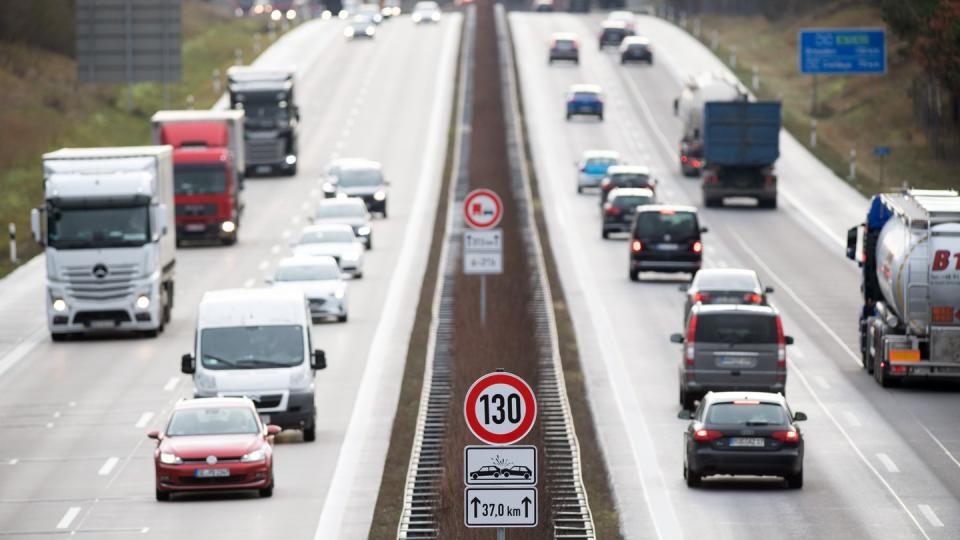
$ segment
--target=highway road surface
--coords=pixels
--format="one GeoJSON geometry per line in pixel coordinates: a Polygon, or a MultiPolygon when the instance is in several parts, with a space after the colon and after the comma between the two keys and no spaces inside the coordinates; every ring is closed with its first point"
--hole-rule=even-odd
{"type": "Polygon", "coordinates": [[[298,176],[248,179],[238,246],[179,248],[173,321],[159,338],[101,339],[51,343],[44,322],[44,265],[40,256],[0,284],[0,536],[29,537],[87,533],[89,537],[228,538],[364,538],[368,530],[380,479],[439,192],[461,19],[453,14],[437,25],[415,26],[407,16],[383,24],[374,41],[346,42],[341,21],[313,21],[287,34],[263,55],[256,65],[291,64],[298,66],[298,97],[302,118],[298,176]],[[154,501],[153,442],[146,438],[147,430],[158,429],[176,400],[192,395],[192,380],[179,374],[179,357],[191,350],[196,307],[204,291],[225,287],[261,287],[322,196],[318,179],[330,158],[355,156],[381,160],[390,185],[390,218],[374,221],[374,248],[368,255],[363,279],[350,283],[350,322],[316,325],[315,345],[326,350],[329,368],[317,374],[318,435],[315,443],[303,443],[298,432],[283,433],[275,455],[276,491],[272,499],[256,500],[255,494],[184,497],[165,504],[154,501]]]}
{"type": "Polygon", "coordinates": [[[802,491],[786,490],[778,479],[706,480],[702,489],[689,490],[682,477],[682,434],[687,422],[679,419],[677,372],[681,349],[668,341],[669,334],[682,331],[682,276],[652,275],[640,284],[628,281],[626,238],[601,240],[597,194],[576,192],[574,163],[585,149],[617,149],[632,163],[647,163],[661,181],[660,201],[701,206],[699,182],[680,175],[676,156],[681,127],[671,106],[687,74],[726,69],[711,53],[683,31],[659,19],[639,17],[636,31],[652,38],[656,64],[621,66],[615,48],[598,51],[596,37],[602,16],[515,13],[511,19],[527,126],[551,243],[577,335],[593,413],[608,465],[625,535],[630,538],[956,538],[960,527],[960,400],[956,387],[883,389],[861,370],[857,339],[859,273],[844,256],[841,240],[847,228],[863,220],[867,201],[810,156],[798,142],[783,134],[777,170],[780,180],[780,209],[757,210],[751,201],[720,209],[701,209],[701,223],[711,229],[704,237],[705,266],[756,268],[765,284],[777,288],[772,301],[782,311],[786,333],[796,338],[796,345],[788,349],[788,397],[794,410],[806,411],[806,482],[802,491]],[[597,83],[606,91],[606,121],[564,118],[565,92],[574,83],[597,83]],[[575,31],[581,40],[580,65],[547,62],[547,48],[552,32],[575,31]]]}

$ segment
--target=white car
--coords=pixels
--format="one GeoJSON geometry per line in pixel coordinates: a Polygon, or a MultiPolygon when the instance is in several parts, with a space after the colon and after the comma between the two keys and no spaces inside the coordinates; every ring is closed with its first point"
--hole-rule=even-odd
{"type": "Polygon", "coordinates": [[[617,11],[612,11],[608,16],[606,20],[609,21],[616,21],[623,22],[626,29],[632,32],[635,31],[635,17],[633,13],[629,11],[619,10],[617,11]]]}
{"type": "Polygon", "coordinates": [[[344,30],[344,34],[347,39],[352,39],[367,38],[371,39],[375,36],[376,30],[376,24],[370,16],[362,14],[357,14],[350,18],[349,22],[344,30]]]}
{"type": "Polygon", "coordinates": [[[437,3],[433,1],[420,1],[415,4],[411,17],[414,23],[420,24],[425,23],[439,23],[441,16],[441,12],[437,3]]]}
{"type": "Polygon", "coordinates": [[[318,206],[313,220],[313,224],[343,224],[351,226],[357,238],[362,242],[368,250],[372,248],[372,233],[371,216],[363,199],[356,197],[341,197],[322,200],[318,206]]]}
{"type": "Polygon", "coordinates": [[[326,317],[336,317],[339,322],[346,322],[348,318],[348,288],[336,260],[330,256],[306,256],[302,257],[286,257],[278,263],[277,271],[270,283],[275,288],[292,289],[302,292],[308,301],[311,317],[314,323],[326,317]]]}
{"type": "Polygon", "coordinates": [[[355,278],[361,278],[363,274],[363,268],[364,244],[357,239],[350,225],[321,224],[323,225],[312,225],[304,228],[300,238],[293,246],[294,256],[330,256],[335,259],[343,273],[349,274],[355,278]]]}

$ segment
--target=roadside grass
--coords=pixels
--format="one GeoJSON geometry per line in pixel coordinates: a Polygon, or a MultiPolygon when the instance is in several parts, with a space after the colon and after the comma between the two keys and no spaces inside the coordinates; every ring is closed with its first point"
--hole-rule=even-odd
{"type": "Polygon", "coordinates": [[[935,158],[926,135],[914,125],[912,101],[909,94],[912,80],[922,75],[922,69],[909,56],[906,44],[889,31],[877,10],[869,5],[839,1],[818,11],[780,21],[769,21],[761,16],[750,17],[713,15],[702,18],[701,40],[709,47],[713,30],[720,36],[715,54],[729,66],[730,53],[735,49],[737,58],[735,73],[751,90],[752,69],[755,64],[760,70],[760,88],[753,92],[761,99],[782,99],[784,128],[836,173],[866,196],[885,190],[898,189],[905,181],[912,187],[935,188],[957,188],[958,182],[951,174],[955,164],[935,158]],[[810,149],[811,113],[813,77],[798,73],[797,35],[800,29],[818,27],[867,27],[887,29],[888,49],[886,75],[848,76],[818,76],[817,147],[810,149]],[[890,146],[893,154],[884,160],[872,155],[876,146],[890,146]],[[856,180],[849,180],[850,150],[856,150],[856,180]]]}
{"type": "MultiPolygon", "coordinates": [[[[161,83],[138,83],[133,86],[134,107],[127,111],[127,89],[125,85],[78,83],[76,76],[76,63],[72,58],[16,43],[0,43],[0,82],[8,106],[0,111],[0,128],[4,141],[0,146],[0,226],[5,231],[9,222],[16,224],[19,259],[22,264],[42,250],[31,239],[29,217],[30,209],[42,203],[41,154],[63,147],[120,146],[150,144],[149,118],[157,110],[164,108],[163,89],[161,83]]],[[[212,71],[219,68],[222,76],[234,60],[235,49],[241,49],[243,61],[248,63],[254,56],[254,34],[262,33],[261,46],[268,47],[266,19],[235,18],[208,4],[188,0],[183,3],[182,81],[169,85],[169,109],[186,108],[187,96],[192,94],[195,108],[208,108],[221,95],[213,89],[212,71]]],[[[0,245],[0,278],[15,268],[7,255],[8,244],[4,240],[0,245]]]]}

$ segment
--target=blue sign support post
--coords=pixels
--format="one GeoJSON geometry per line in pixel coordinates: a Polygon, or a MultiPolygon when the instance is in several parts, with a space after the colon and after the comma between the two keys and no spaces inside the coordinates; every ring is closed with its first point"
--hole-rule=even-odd
{"type": "Polygon", "coordinates": [[[801,29],[798,34],[799,67],[801,74],[809,74],[813,76],[813,94],[811,104],[811,115],[817,117],[817,79],[819,74],[853,75],[858,74],[885,74],[887,65],[886,60],[886,38],[884,29],[844,28],[830,28],[828,29],[801,29]]]}

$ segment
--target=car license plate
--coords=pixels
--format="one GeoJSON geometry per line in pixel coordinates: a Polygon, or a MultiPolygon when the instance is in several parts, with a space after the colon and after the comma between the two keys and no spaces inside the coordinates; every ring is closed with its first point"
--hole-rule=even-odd
{"type": "Polygon", "coordinates": [[[190,223],[185,225],[185,230],[192,232],[200,232],[205,230],[205,225],[201,223],[190,223]]]}
{"type": "Polygon", "coordinates": [[[230,470],[227,468],[207,468],[203,469],[195,469],[195,477],[200,478],[217,478],[226,477],[230,475],[230,470]]]}
{"type": "Polygon", "coordinates": [[[737,304],[741,303],[742,298],[735,296],[717,296],[714,302],[721,304],[737,304]]]}
{"type": "Polygon", "coordinates": [[[91,328],[112,328],[116,327],[116,323],[111,320],[91,320],[89,324],[91,328]]]}
{"type": "Polygon", "coordinates": [[[271,172],[272,168],[271,166],[267,165],[261,165],[256,167],[256,172],[259,173],[267,173],[271,172]]]}
{"type": "Polygon", "coordinates": [[[729,447],[736,447],[761,448],[765,446],[765,442],[763,438],[753,437],[734,437],[729,439],[729,447]]]}
{"type": "Polygon", "coordinates": [[[589,112],[593,109],[589,106],[581,106],[577,109],[581,112],[589,112]]]}
{"type": "Polygon", "coordinates": [[[658,244],[658,249],[666,251],[674,251],[679,249],[679,245],[674,243],[662,243],[658,244]]]}
{"type": "Polygon", "coordinates": [[[266,425],[270,424],[271,420],[271,416],[269,415],[260,415],[261,421],[264,425],[266,425]]]}
{"type": "Polygon", "coordinates": [[[752,368],[756,366],[756,358],[748,357],[741,357],[721,356],[716,359],[717,366],[721,368],[733,369],[752,368]]]}

